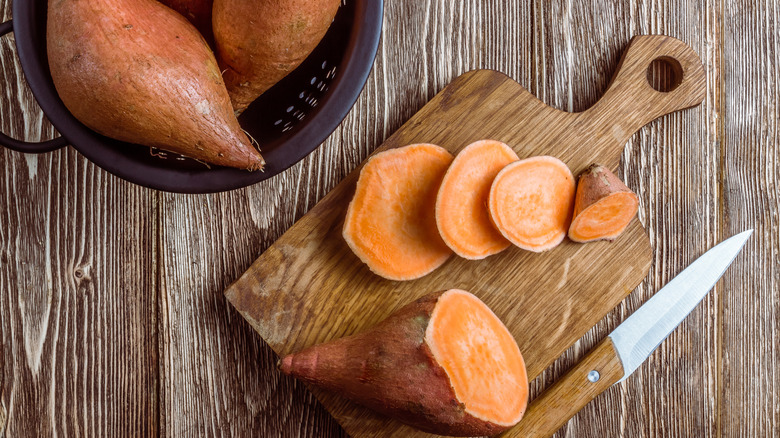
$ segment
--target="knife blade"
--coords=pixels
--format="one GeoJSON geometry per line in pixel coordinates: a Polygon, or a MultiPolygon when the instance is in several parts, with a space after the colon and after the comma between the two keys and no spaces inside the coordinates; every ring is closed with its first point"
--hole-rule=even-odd
{"type": "Polygon", "coordinates": [[[504,437],[547,437],[553,434],[582,408],[609,387],[624,380],[638,368],[699,303],[715,285],[739,253],[754,230],[748,230],[727,239],[705,253],[674,278],[622,323],[579,362],[562,378],[532,402],[519,424],[502,435],[504,437]]]}

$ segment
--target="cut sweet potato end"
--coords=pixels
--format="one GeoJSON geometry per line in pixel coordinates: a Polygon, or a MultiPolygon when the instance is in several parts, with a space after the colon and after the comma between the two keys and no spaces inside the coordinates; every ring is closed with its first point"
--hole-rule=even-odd
{"type": "Polygon", "coordinates": [[[491,185],[499,171],[508,164],[519,159],[514,150],[502,142],[491,140],[483,140],[468,145],[455,158],[445,175],[438,193],[436,203],[436,220],[439,231],[443,240],[455,253],[464,258],[473,260],[482,259],[505,250],[512,244],[494,227],[486,208],[491,185]]]}
{"type": "Polygon", "coordinates": [[[633,192],[617,192],[603,198],[594,203],[578,214],[572,223],[568,233],[571,240],[579,242],[588,242],[598,240],[613,240],[622,233],[636,214],[638,207],[638,198],[633,192]]]}
{"type": "Polygon", "coordinates": [[[568,231],[574,206],[575,185],[574,178],[568,166],[557,158],[546,156],[538,156],[511,163],[499,172],[492,185],[489,198],[489,210],[492,221],[503,236],[520,248],[536,252],[546,251],[560,244],[568,231]]]}
{"type": "Polygon", "coordinates": [[[511,426],[520,421],[526,409],[528,400],[528,380],[524,361],[516,341],[503,323],[480,299],[465,291],[453,289],[441,295],[432,314],[425,336],[425,340],[438,364],[445,370],[457,398],[464,406],[466,412],[478,419],[502,426],[511,426]]]}
{"type": "Polygon", "coordinates": [[[343,237],[355,254],[376,274],[391,280],[410,280],[424,276],[442,265],[453,253],[441,239],[435,221],[435,199],[443,177],[453,158],[449,152],[439,146],[428,144],[417,144],[381,152],[372,157],[361,170],[354,197],[348,208],[343,229],[343,237]]]}

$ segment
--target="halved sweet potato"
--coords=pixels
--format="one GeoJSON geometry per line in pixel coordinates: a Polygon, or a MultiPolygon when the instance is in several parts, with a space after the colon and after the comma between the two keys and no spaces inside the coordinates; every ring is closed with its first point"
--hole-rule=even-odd
{"type": "Polygon", "coordinates": [[[427,295],[397,311],[369,331],[315,346],[283,358],[280,362],[280,370],[309,384],[335,392],[369,408],[427,432],[457,436],[494,435],[515,425],[523,416],[528,402],[528,379],[522,355],[514,338],[497,316],[477,297],[465,291],[455,289],[427,295]]]}

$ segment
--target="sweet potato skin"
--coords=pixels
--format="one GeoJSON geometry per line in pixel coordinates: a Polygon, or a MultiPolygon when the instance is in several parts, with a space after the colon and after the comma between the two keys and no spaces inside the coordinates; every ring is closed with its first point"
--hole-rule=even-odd
{"type": "Polygon", "coordinates": [[[634,204],[629,207],[633,210],[630,214],[631,218],[635,217],[638,206],[638,196],[629,188],[613,173],[606,167],[595,162],[579,175],[576,192],[572,223],[568,233],[569,238],[573,241],[582,243],[600,240],[614,241],[625,229],[628,222],[621,228],[610,234],[605,234],[597,238],[584,239],[575,232],[580,214],[599,201],[612,195],[622,193],[634,204]]]}
{"type": "Polygon", "coordinates": [[[213,17],[213,27],[219,63],[236,112],[240,113],[253,101],[299,66],[320,42],[333,20],[342,0],[288,0],[281,2],[274,0],[214,0],[213,17]]]}
{"type": "Polygon", "coordinates": [[[75,117],[90,128],[106,136],[123,141],[165,149],[214,164],[253,170],[261,169],[265,162],[241,129],[234,114],[215,58],[203,38],[189,22],[176,12],[154,0],[51,0],[48,7],[47,44],[51,74],[60,98],[75,117]]]}
{"type": "Polygon", "coordinates": [[[455,436],[495,435],[509,428],[473,417],[457,399],[445,371],[438,365],[425,341],[425,332],[438,299],[444,291],[429,294],[405,306],[368,331],[315,346],[283,358],[280,363],[281,371],[314,386],[338,393],[375,411],[427,432],[455,436]],[[382,386],[383,391],[377,391],[374,382],[403,382],[403,385],[382,386]]]}
{"type": "Polygon", "coordinates": [[[619,192],[628,192],[633,193],[617,176],[604,166],[596,163],[593,163],[579,176],[573,217],[577,216],[583,211],[602,198],[611,194],[619,192]]]}
{"type": "Polygon", "coordinates": [[[212,25],[212,16],[213,0],[158,0],[162,3],[177,11],[194,25],[212,47],[214,43],[212,25]]]}

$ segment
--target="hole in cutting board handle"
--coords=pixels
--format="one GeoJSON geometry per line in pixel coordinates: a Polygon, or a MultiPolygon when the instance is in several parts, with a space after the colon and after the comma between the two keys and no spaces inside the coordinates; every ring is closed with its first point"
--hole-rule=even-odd
{"type": "Polygon", "coordinates": [[[663,93],[668,93],[675,90],[683,81],[683,69],[679,61],[671,57],[660,57],[653,60],[650,64],[647,70],[647,80],[650,86],[657,91],[663,93]]]}

